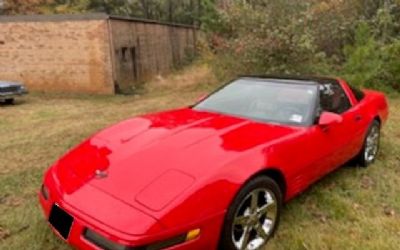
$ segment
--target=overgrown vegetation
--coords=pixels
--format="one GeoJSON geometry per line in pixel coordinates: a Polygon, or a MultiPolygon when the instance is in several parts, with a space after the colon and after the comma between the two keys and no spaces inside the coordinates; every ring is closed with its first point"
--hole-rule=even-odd
{"type": "Polygon", "coordinates": [[[61,14],[72,13],[95,12],[105,12],[109,14],[128,16],[172,22],[191,24],[196,24],[200,19],[204,8],[206,11],[210,0],[131,0],[127,1],[123,0],[4,0],[3,8],[0,7],[0,13],[2,8],[4,14],[61,14]]]}
{"type": "Polygon", "coordinates": [[[354,84],[386,90],[395,90],[400,91],[400,2],[393,0],[349,0],[345,1],[335,0],[318,1],[314,0],[296,1],[285,0],[269,1],[233,1],[226,8],[217,10],[217,16],[205,25],[211,46],[215,55],[211,60],[218,76],[222,78],[229,78],[238,73],[258,73],[339,75],[344,77],[354,84]]]}

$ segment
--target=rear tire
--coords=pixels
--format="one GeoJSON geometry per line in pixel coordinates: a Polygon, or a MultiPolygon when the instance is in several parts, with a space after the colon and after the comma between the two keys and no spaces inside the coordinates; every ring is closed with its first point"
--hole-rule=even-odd
{"type": "Polygon", "coordinates": [[[5,104],[12,105],[14,103],[14,99],[12,98],[8,98],[10,99],[5,99],[5,104]]]}
{"type": "Polygon", "coordinates": [[[358,164],[362,167],[367,167],[373,163],[375,161],[379,151],[380,145],[380,123],[378,120],[374,120],[369,127],[368,130],[367,134],[364,141],[363,146],[359,154],[357,155],[356,160],[358,164]]]}
{"type": "Polygon", "coordinates": [[[226,250],[259,249],[266,245],[275,232],[279,224],[282,205],[282,192],[276,182],[272,179],[266,176],[259,176],[248,182],[239,192],[227,212],[224,225],[222,231],[219,246],[219,250],[226,250]]]}

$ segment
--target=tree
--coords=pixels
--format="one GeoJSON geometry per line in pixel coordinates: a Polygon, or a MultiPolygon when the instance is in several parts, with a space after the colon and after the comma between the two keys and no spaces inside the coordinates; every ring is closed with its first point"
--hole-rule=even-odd
{"type": "Polygon", "coordinates": [[[2,1],[3,13],[6,14],[39,14],[43,12],[40,10],[40,6],[44,4],[48,4],[54,1],[52,0],[4,0],[2,1]]]}
{"type": "MultiPolygon", "coordinates": [[[[63,13],[104,12],[110,14],[136,17],[166,21],[171,22],[191,24],[198,23],[201,18],[202,0],[128,0],[130,1],[120,0],[0,0],[4,2],[3,14],[24,14],[63,13]]],[[[203,0],[207,2],[211,0],[203,0]]]]}

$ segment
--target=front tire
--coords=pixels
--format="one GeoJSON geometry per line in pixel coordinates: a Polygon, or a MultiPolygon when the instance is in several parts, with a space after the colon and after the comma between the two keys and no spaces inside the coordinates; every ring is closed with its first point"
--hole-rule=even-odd
{"type": "Polygon", "coordinates": [[[228,250],[256,250],[262,248],[274,234],[279,224],[282,204],[282,193],[277,183],[272,179],[266,176],[261,176],[255,178],[247,183],[239,192],[228,210],[222,232],[219,249],[228,250]]]}
{"type": "Polygon", "coordinates": [[[371,123],[371,124],[368,130],[362,149],[357,157],[356,157],[359,165],[363,167],[367,167],[370,165],[375,161],[379,151],[380,145],[380,129],[381,127],[379,121],[375,120],[371,123]]]}

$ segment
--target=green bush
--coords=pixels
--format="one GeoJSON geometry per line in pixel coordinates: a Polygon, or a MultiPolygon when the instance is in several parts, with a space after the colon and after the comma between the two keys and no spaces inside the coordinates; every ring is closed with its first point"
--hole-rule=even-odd
{"type": "Polygon", "coordinates": [[[369,26],[365,23],[361,23],[358,27],[356,32],[354,44],[345,46],[344,51],[345,56],[347,59],[343,67],[342,73],[347,80],[353,84],[360,85],[367,87],[376,87],[377,83],[374,81],[378,78],[383,67],[383,57],[382,53],[383,51],[380,45],[373,37],[369,26]]]}
{"type": "Polygon", "coordinates": [[[381,89],[387,91],[400,91],[400,4],[392,1],[374,2],[366,10],[365,3],[371,3],[371,0],[327,1],[314,1],[310,0],[300,1],[278,0],[269,2],[243,1],[236,1],[228,8],[215,13],[214,22],[210,22],[206,29],[214,56],[210,61],[217,76],[222,79],[226,79],[242,74],[292,74],[340,76],[352,83],[364,87],[381,89]]]}
{"type": "Polygon", "coordinates": [[[370,26],[367,23],[363,22],[358,25],[355,37],[355,41],[353,45],[347,45],[344,50],[344,53],[347,59],[344,65],[343,64],[342,75],[350,82],[360,86],[379,89],[387,91],[395,90],[400,91],[400,40],[392,37],[391,41],[386,43],[375,36],[370,26]]]}
{"type": "MultiPolygon", "coordinates": [[[[216,56],[212,61],[212,64],[218,77],[223,78],[228,78],[238,74],[296,74],[300,73],[305,74],[327,73],[331,71],[329,60],[323,51],[318,51],[313,34],[310,28],[304,25],[308,20],[304,12],[299,12],[292,17],[277,16],[272,10],[266,11],[266,8],[254,9],[251,5],[243,4],[237,4],[225,11],[220,13],[218,30],[214,31],[210,39],[216,56]]],[[[278,6],[278,8],[286,6],[278,6]]]]}

